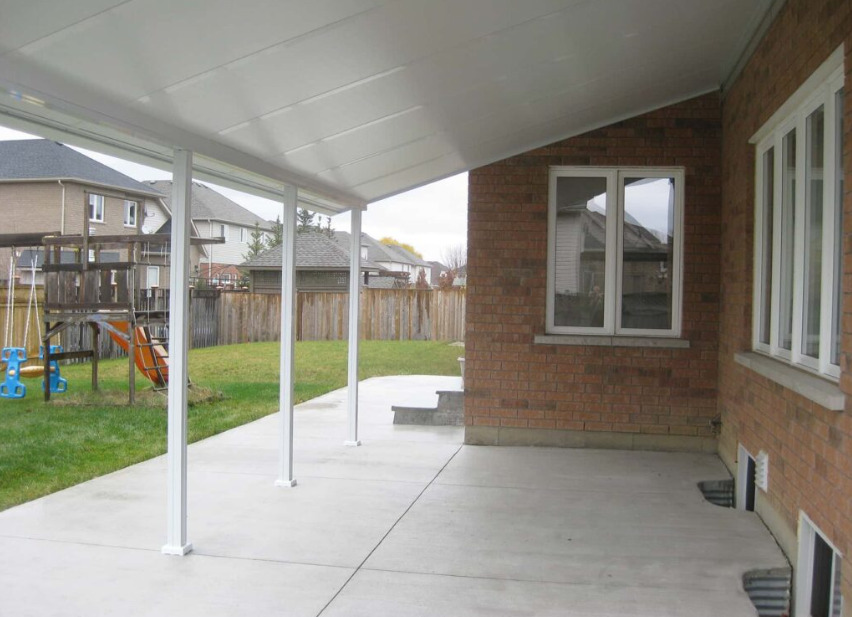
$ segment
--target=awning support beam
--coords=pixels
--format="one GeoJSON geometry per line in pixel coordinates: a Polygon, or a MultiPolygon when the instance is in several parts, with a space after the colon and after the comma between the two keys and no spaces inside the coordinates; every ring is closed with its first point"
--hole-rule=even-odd
{"type": "Polygon", "coordinates": [[[360,446],[361,442],[358,437],[358,362],[360,300],[361,240],[361,210],[357,208],[352,208],[351,215],[350,278],[348,352],[348,436],[344,444],[348,446],[360,446]]]}
{"type": "Polygon", "coordinates": [[[295,269],[296,215],[298,200],[298,189],[288,186],[285,190],[282,217],[282,280],[279,405],[279,414],[281,422],[280,441],[280,461],[278,478],[275,482],[276,486],[293,487],[297,484],[294,474],[293,452],[294,404],[294,379],[295,318],[296,302],[295,269]]]}
{"type": "Polygon", "coordinates": [[[189,311],[189,288],[192,170],[192,152],[185,150],[175,150],[173,173],[170,288],[169,366],[167,443],[168,447],[168,486],[167,507],[168,511],[167,542],[162,548],[163,553],[171,555],[185,555],[193,549],[187,538],[187,410],[189,311]]]}

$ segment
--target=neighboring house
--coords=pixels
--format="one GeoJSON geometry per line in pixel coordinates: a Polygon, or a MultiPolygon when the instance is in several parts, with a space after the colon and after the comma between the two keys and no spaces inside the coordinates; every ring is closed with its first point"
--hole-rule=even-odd
{"type": "MultiPolygon", "coordinates": [[[[220,244],[211,244],[206,247],[207,254],[193,274],[204,279],[215,285],[227,285],[239,281],[242,275],[238,266],[243,263],[256,225],[264,234],[264,238],[269,237],[273,229],[273,224],[255,215],[248,210],[207,186],[193,181],[191,215],[193,224],[202,238],[216,238],[225,240],[220,244]]],[[[166,207],[171,203],[172,181],[151,181],[146,184],[163,194],[166,207]]]]}
{"type": "MultiPolygon", "coordinates": [[[[402,247],[384,244],[365,233],[361,233],[362,259],[368,259],[388,272],[379,277],[371,277],[369,286],[387,288],[414,285],[421,271],[425,272],[427,284],[431,286],[432,282],[432,267],[430,263],[415,255],[402,247]]],[[[335,231],[335,239],[339,245],[348,251],[351,241],[351,236],[349,232],[335,231]]]]}
{"type": "Polygon", "coordinates": [[[465,265],[457,269],[453,282],[453,287],[466,287],[467,283],[467,266],[465,265]]]}
{"type": "MultiPolygon", "coordinates": [[[[141,183],[66,146],[50,140],[35,139],[0,142],[0,214],[3,222],[0,233],[58,232],[69,235],[139,235],[147,232],[146,219],[149,215],[159,216],[162,211],[161,193],[149,185],[141,183]]],[[[25,258],[19,260],[16,276],[28,279],[33,253],[27,251],[34,247],[15,247],[25,258]]],[[[9,275],[10,249],[0,249],[0,280],[6,281],[9,275]]],[[[147,268],[140,266],[139,274],[143,288],[147,283],[147,268]]],[[[40,284],[41,276],[38,272],[36,282],[40,284]]]]}
{"type": "Polygon", "coordinates": [[[432,283],[432,265],[428,262],[414,254],[410,251],[400,246],[394,245],[381,245],[384,249],[391,257],[390,263],[401,263],[408,266],[410,274],[410,281],[412,286],[416,284],[422,272],[425,279],[426,285],[431,287],[432,283]]]}
{"type": "Polygon", "coordinates": [[[441,275],[448,272],[449,268],[440,262],[436,261],[428,261],[429,265],[431,266],[430,273],[430,280],[433,287],[437,287],[440,280],[441,275]]]}
{"type": "MultiPolygon", "coordinates": [[[[160,244],[143,244],[141,252],[141,261],[145,262],[142,274],[142,289],[170,288],[170,253],[169,246],[160,244]]],[[[153,212],[158,212],[158,216],[152,217],[153,222],[163,221],[161,225],[146,233],[171,234],[172,225],[171,213],[164,204],[160,203],[160,208],[155,208],[153,212]]],[[[212,250],[213,244],[197,244],[193,242],[190,246],[190,271],[194,272],[196,268],[208,258],[208,251],[212,250]]],[[[193,221],[190,235],[194,238],[201,238],[196,226],[193,221]]]]}
{"type": "MultiPolygon", "coordinates": [[[[323,232],[313,231],[307,231],[296,234],[296,291],[348,291],[349,287],[350,262],[349,251],[345,250],[323,232]]],[[[240,265],[241,269],[248,271],[250,280],[251,290],[256,293],[281,293],[282,247],[279,245],[240,265]]],[[[381,267],[368,260],[361,262],[361,269],[366,280],[371,272],[381,271],[381,267]]]]}

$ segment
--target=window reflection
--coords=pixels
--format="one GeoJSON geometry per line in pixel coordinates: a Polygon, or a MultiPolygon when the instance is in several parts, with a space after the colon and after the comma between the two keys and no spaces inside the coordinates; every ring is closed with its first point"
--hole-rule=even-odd
{"type": "Polygon", "coordinates": [[[604,327],[605,260],[607,203],[606,199],[607,181],[606,177],[559,177],[557,181],[556,228],[554,286],[554,325],[559,326],[586,327],[604,327]]]}
{"type": "Polygon", "coordinates": [[[624,217],[622,229],[622,270],[621,327],[628,329],[657,329],[666,330],[672,327],[672,303],[673,285],[672,278],[675,187],[673,178],[651,178],[625,177],[624,182],[624,217]]]}

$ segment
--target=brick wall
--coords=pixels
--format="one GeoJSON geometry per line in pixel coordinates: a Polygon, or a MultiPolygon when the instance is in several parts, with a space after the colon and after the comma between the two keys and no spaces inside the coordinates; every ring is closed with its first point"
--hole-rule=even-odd
{"type": "Polygon", "coordinates": [[[469,443],[514,443],[691,449],[716,449],[709,422],[717,413],[717,344],[719,301],[720,201],[720,104],[718,95],[709,94],[471,171],[469,178],[468,299],[466,345],[466,438],[469,443]],[[534,335],[545,334],[548,174],[552,165],[613,166],[677,166],[685,168],[683,336],[691,345],[686,349],[545,345],[533,343],[534,335]]]}
{"type": "MultiPolygon", "coordinates": [[[[61,201],[62,189],[58,183],[0,183],[0,211],[3,217],[0,233],[6,234],[45,231],[59,231],[61,227],[59,205],[61,201]]],[[[0,280],[5,281],[8,277],[8,272],[11,249],[0,249],[0,280]]]]}
{"type": "MultiPolygon", "coordinates": [[[[852,407],[848,398],[845,412],[829,411],[733,362],[735,352],[749,350],[751,337],[755,149],[747,141],[841,43],[845,43],[846,92],[852,84],[852,2],[823,0],[788,0],[738,80],[726,95],[723,106],[723,175],[722,302],[720,346],[720,387],[719,402],[723,423],[719,452],[730,467],[734,467],[738,441],[754,454],[763,449],[770,455],[769,493],[757,493],[768,509],[763,516],[792,554],[799,510],[803,509],[828,537],[846,556],[852,548],[852,407]]],[[[852,104],[847,95],[845,104],[844,169],[845,178],[844,215],[844,305],[840,386],[849,398],[852,391],[849,357],[852,346],[852,254],[848,235],[852,230],[852,104]]],[[[847,561],[843,567],[843,594],[852,599],[852,565],[847,561]]]]}

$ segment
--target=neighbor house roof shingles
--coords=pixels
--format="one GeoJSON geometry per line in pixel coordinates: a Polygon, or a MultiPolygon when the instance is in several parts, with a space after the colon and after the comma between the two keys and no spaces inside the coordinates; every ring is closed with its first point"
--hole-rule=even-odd
{"type": "MultiPolygon", "coordinates": [[[[252,228],[257,223],[262,230],[268,230],[272,229],[272,224],[207,186],[197,182],[192,182],[192,193],[191,218],[195,220],[213,220],[233,223],[252,228]]],[[[171,208],[172,181],[162,180],[160,181],[150,181],[145,183],[163,194],[166,205],[171,208]]]]}
{"type": "Polygon", "coordinates": [[[69,147],[54,141],[43,139],[0,141],[0,182],[9,182],[51,180],[76,180],[81,182],[123,189],[127,191],[160,197],[161,193],[153,186],[139,182],[69,147]]]}
{"type": "MultiPolygon", "coordinates": [[[[321,232],[306,231],[296,234],[296,269],[307,269],[346,270],[350,265],[349,252],[340,247],[336,242],[321,232]]],[[[251,260],[243,263],[239,266],[246,269],[282,269],[282,246],[280,245],[262,253],[251,260]]],[[[361,265],[361,270],[381,270],[380,266],[370,261],[362,260],[361,265]]]]}

